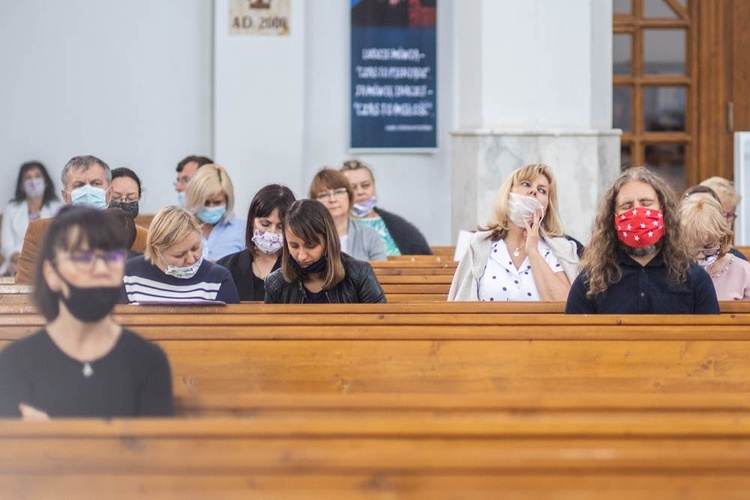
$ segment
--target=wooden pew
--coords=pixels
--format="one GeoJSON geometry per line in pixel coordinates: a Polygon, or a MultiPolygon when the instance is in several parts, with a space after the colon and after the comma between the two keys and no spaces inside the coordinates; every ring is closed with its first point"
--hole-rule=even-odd
{"type": "MultiPolygon", "coordinates": [[[[713,316],[567,316],[557,313],[506,313],[496,304],[401,304],[328,306],[248,304],[222,308],[175,307],[169,308],[127,306],[118,308],[117,321],[163,346],[171,361],[176,394],[181,400],[219,395],[261,397],[288,394],[314,396],[360,394],[422,394],[445,397],[484,395],[518,396],[523,394],[571,396],[577,394],[746,394],[750,389],[750,315],[742,312],[713,316]]],[[[0,345],[36,330],[44,323],[34,314],[0,315],[0,345]]]]}
{"type": "Polygon", "coordinates": [[[436,260],[425,260],[407,261],[389,260],[387,261],[368,261],[372,266],[374,271],[377,276],[390,275],[447,275],[454,276],[458,262],[436,260]]]}
{"type": "Polygon", "coordinates": [[[578,412],[549,410],[445,412],[425,411],[398,412],[375,409],[366,411],[266,412],[242,419],[216,418],[181,420],[79,420],[44,422],[5,422],[0,428],[0,490],[9,498],[245,498],[251,495],[278,498],[610,498],[744,498],[750,488],[750,422],[745,411],[631,413],[620,411],[578,412]]]}

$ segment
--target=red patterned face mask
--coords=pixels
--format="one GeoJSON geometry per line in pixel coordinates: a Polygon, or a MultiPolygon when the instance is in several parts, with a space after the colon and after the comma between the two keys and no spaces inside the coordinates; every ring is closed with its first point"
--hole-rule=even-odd
{"type": "Polygon", "coordinates": [[[645,247],[653,245],[661,239],[664,234],[664,228],[663,211],[644,207],[639,207],[631,209],[616,215],[614,221],[618,239],[630,247],[639,248],[645,247]]]}

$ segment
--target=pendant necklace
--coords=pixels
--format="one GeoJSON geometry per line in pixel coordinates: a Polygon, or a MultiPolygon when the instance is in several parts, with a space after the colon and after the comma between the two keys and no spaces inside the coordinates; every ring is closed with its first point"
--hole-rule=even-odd
{"type": "Polygon", "coordinates": [[[520,255],[520,247],[516,247],[513,252],[513,254],[515,257],[519,257],[520,255]]]}
{"type": "Polygon", "coordinates": [[[89,362],[84,362],[82,372],[85,378],[89,378],[93,375],[94,371],[89,362]]]}

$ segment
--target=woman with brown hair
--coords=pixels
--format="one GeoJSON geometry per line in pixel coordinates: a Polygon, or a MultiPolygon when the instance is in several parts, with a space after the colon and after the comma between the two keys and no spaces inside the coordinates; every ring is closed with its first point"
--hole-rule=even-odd
{"type": "Polygon", "coordinates": [[[331,215],[322,204],[312,200],[298,200],[292,204],[287,213],[284,224],[284,236],[281,268],[270,274],[265,280],[265,303],[367,303],[386,302],[385,295],[371,267],[367,262],[359,261],[341,252],[338,234],[331,215]]]}
{"type": "Polygon", "coordinates": [[[377,232],[373,229],[354,222],[350,217],[350,209],[354,202],[354,192],[348,179],[343,173],[332,169],[324,168],[317,173],[311,183],[309,193],[310,199],[316,200],[326,207],[332,218],[339,238],[342,252],[349,254],[356,259],[365,260],[386,260],[387,256],[384,244],[377,232]]]}

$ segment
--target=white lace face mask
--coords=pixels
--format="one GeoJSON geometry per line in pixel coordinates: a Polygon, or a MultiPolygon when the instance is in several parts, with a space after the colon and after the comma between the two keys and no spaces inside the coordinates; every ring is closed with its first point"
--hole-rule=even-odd
{"type": "Polygon", "coordinates": [[[172,265],[165,262],[165,274],[181,279],[188,279],[192,278],[196,274],[202,263],[204,259],[202,255],[195,263],[189,266],[183,267],[177,267],[172,265]]]}
{"type": "Polygon", "coordinates": [[[283,235],[280,233],[274,233],[266,231],[261,231],[256,229],[253,234],[252,241],[261,252],[265,254],[274,254],[283,248],[283,235]]]}
{"type": "Polygon", "coordinates": [[[698,265],[699,265],[703,268],[706,269],[710,267],[717,261],[718,257],[718,253],[713,255],[712,255],[696,261],[698,265]]]}
{"type": "Polygon", "coordinates": [[[526,196],[511,192],[509,198],[509,216],[511,221],[516,225],[525,229],[525,222],[531,223],[535,211],[543,210],[543,205],[535,197],[526,196]]]}

